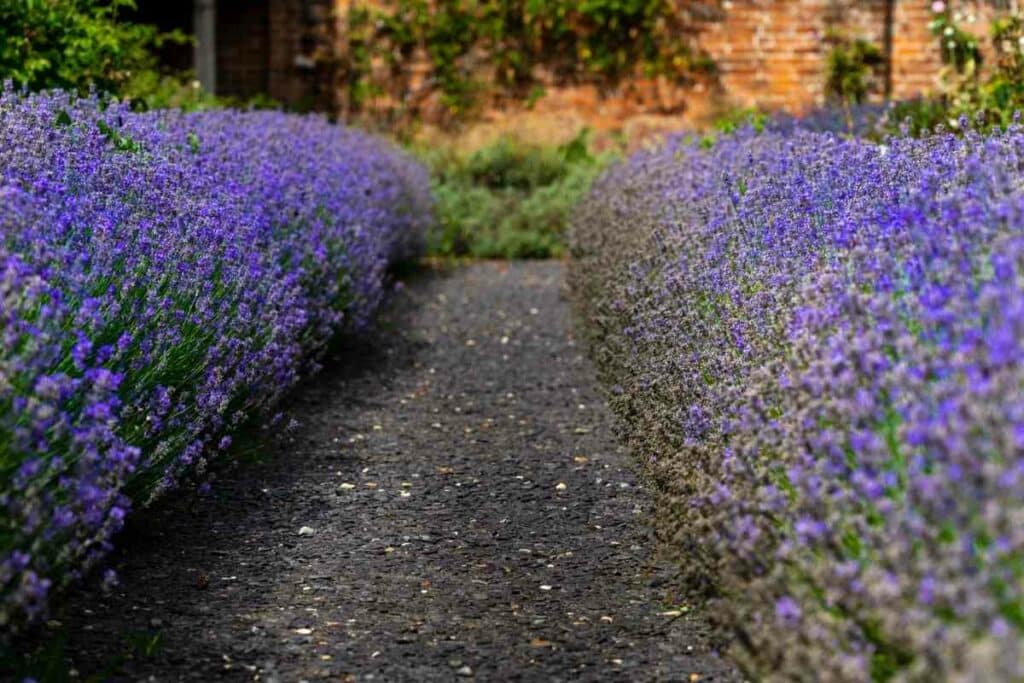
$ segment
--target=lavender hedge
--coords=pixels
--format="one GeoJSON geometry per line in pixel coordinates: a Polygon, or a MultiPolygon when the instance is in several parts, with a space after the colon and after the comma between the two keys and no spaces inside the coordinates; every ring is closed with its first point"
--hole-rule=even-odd
{"type": "Polygon", "coordinates": [[[133,503],[144,503],[174,487],[186,473],[201,473],[208,459],[229,446],[233,429],[264,412],[304,373],[316,368],[316,357],[336,330],[365,326],[383,297],[388,263],[417,249],[431,211],[425,170],[382,142],[316,118],[265,112],[141,113],[57,93],[25,97],[6,88],[0,98],[0,418],[0,632],[42,612],[51,593],[101,560],[133,503]]]}
{"type": "Polygon", "coordinates": [[[658,151],[641,153],[601,178],[574,218],[571,282],[581,317],[626,437],[663,493],[659,526],[694,581],[703,581],[718,597],[716,613],[741,665],[766,680],[1024,680],[1024,128],[1014,127],[1006,133],[889,140],[883,145],[795,129],[787,133],[741,131],[710,146],[677,139],[658,151]]]}

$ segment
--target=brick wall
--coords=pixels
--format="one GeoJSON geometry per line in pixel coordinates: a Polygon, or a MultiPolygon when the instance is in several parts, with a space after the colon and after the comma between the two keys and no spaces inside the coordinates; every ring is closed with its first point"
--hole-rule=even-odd
{"type": "MultiPolygon", "coordinates": [[[[567,115],[598,129],[621,128],[633,121],[662,117],[671,125],[704,117],[729,106],[752,106],[800,111],[823,103],[826,58],[829,48],[824,38],[831,29],[883,45],[887,1],[877,0],[704,0],[712,9],[697,27],[696,43],[717,63],[717,80],[681,87],[663,79],[633,79],[611,87],[556,82],[552,76],[545,85],[546,95],[533,108],[534,113],[567,115]]],[[[218,4],[218,66],[223,93],[245,95],[265,92],[280,100],[346,114],[345,90],[334,69],[341,52],[347,11],[356,4],[386,4],[387,0],[221,0],[218,4]]],[[[941,64],[936,40],[928,31],[932,0],[897,0],[893,3],[891,84],[894,97],[901,98],[933,91],[941,64]]],[[[436,94],[421,91],[428,65],[424,63],[407,64],[405,70],[376,102],[379,118],[396,109],[418,115],[429,123],[444,119],[436,94]]],[[[987,4],[964,0],[951,0],[953,8],[980,17],[973,26],[982,34],[988,25],[987,4]]],[[[484,113],[484,119],[499,119],[516,113],[517,104],[496,100],[484,113]]]]}
{"type": "MultiPolygon", "coordinates": [[[[865,38],[882,47],[887,3],[883,0],[734,0],[722,2],[724,19],[706,24],[698,42],[716,61],[719,67],[722,88],[727,97],[742,105],[798,110],[823,103],[826,55],[829,49],[823,38],[831,27],[853,37],[865,38]]],[[[927,93],[935,88],[937,74],[942,66],[936,40],[927,26],[932,17],[931,0],[895,0],[892,30],[892,87],[894,97],[904,98],[927,93]]],[[[987,5],[971,2],[952,2],[953,8],[979,17],[972,26],[982,33],[990,15],[987,5]]]]}

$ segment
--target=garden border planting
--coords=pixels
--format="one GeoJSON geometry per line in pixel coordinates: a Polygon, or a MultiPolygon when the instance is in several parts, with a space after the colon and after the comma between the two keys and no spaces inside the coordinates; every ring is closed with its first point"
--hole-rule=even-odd
{"type": "Polygon", "coordinates": [[[270,409],[284,391],[317,366],[317,358],[336,331],[365,327],[385,296],[388,264],[417,252],[432,214],[426,170],[384,142],[311,116],[235,111],[134,113],[122,105],[58,93],[24,95],[7,87],[0,96],[0,321],[4,342],[0,357],[0,508],[0,629],[8,630],[44,611],[48,596],[89,569],[106,554],[129,509],[172,489],[185,477],[201,476],[208,459],[230,448],[232,433],[255,417],[277,420],[270,409]]]}
{"type": "Polygon", "coordinates": [[[898,137],[879,143],[800,129],[737,132],[713,142],[674,138],[659,150],[641,152],[600,179],[574,216],[571,283],[578,312],[623,433],[662,497],[659,531],[695,586],[708,589],[734,657],[750,674],[766,680],[1017,680],[1024,676],[1024,530],[1020,488],[1024,465],[1024,157],[1024,131],[1018,126],[982,137],[961,120],[964,136],[898,137]]]}

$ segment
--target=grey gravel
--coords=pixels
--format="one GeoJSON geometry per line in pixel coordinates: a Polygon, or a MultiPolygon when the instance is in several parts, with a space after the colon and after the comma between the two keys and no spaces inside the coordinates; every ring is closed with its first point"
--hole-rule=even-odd
{"type": "Polygon", "coordinates": [[[342,352],[286,402],[285,409],[303,423],[294,435],[253,448],[257,457],[219,470],[211,496],[179,495],[136,517],[115,560],[122,582],[111,594],[85,588],[58,616],[66,626],[68,665],[106,680],[205,681],[442,681],[471,676],[486,681],[728,681],[739,680],[732,668],[709,649],[706,623],[697,609],[682,610],[670,568],[658,564],[644,519],[653,502],[631,471],[629,457],[616,445],[582,345],[574,340],[562,291],[563,265],[557,262],[479,263],[448,274],[420,275],[398,295],[373,338],[344,341],[342,352]],[[137,646],[140,632],[157,643],[146,652],[137,646]]]}

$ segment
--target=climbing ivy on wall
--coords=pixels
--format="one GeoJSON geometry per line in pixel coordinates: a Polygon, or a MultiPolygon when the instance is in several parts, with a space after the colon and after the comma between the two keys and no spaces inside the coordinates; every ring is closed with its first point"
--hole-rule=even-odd
{"type": "Polygon", "coordinates": [[[440,93],[442,103],[453,117],[469,113],[482,94],[496,90],[529,98],[539,93],[541,71],[561,81],[612,83],[628,75],[664,75],[680,81],[714,69],[710,59],[694,50],[690,40],[695,12],[705,3],[666,0],[393,0],[379,5],[357,3],[348,13],[345,37],[348,45],[343,71],[347,80],[350,106],[357,110],[368,98],[386,91],[383,82],[398,76],[416,59],[425,59],[429,66],[427,88],[440,93]]]}

